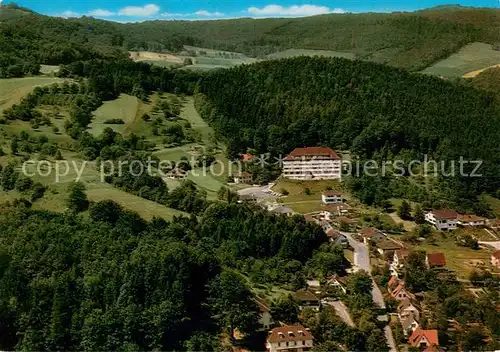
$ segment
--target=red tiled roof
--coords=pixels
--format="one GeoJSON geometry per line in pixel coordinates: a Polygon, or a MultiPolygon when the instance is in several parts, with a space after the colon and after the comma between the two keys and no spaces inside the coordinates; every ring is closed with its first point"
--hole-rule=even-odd
{"type": "Polygon", "coordinates": [[[491,255],[493,257],[497,259],[500,259],[500,250],[496,250],[498,251],[494,251],[491,255]]]}
{"type": "Polygon", "coordinates": [[[312,222],[316,223],[317,222],[315,218],[311,215],[310,214],[306,214],[305,216],[304,214],[304,218],[306,222],[312,222]]]}
{"type": "Polygon", "coordinates": [[[367,228],[365,228],[361,229],[359,233],[363,236],[366,237],[371,237],[376,233],[379,231],[375,228],[371,227],[367,228]]]}
{"type": "Polygon", "coordinates": [[[310,332],[306,330],[303,326],[299,325],[286,325],[281,327],[275,328],[271,330],[267,339],[268,342],[294,341],[309,340],[314,339],[310,332]]]}
{"type": "Polygon", "coordinates": [[[433,210],[432,213],[433,213],[435,218],[442,219],[455,219],[458,217],[458,213],[456,211],[448,209],[444,209],[442,210],[433,210]]]}
{"type": "Polygon", "coordinates": [[[394,296],[397,296],[401,290],[405,288],[405,284],[404,281],[400,281],[398,284],[398,286],[390,293],[394,296]]]}
{"type": "Polygon", "coordinates": [[[309,157],[325,157],[333,159],[340,159],[337,153],[328,147],[306,147],[304,148],[295,148],[290,154],[285,157],[285,160],[292,160],[296,158],[309,157]]]}
{"type": "Polygon", "coordinates": [[[396,250],[396,252],[395,252],[399,259],[405,260],[404,259],[409,256],[410,250],[408,249],[399,249],[401,250],[396,250]]]}
{"type": "Polygon", "coordinates": [[[358,220],[345,217],[339,217],[338,220],[339,224],[340,223],[344,222],[342,223],[350,224],[357,223],[357,221],[358,220]]]}
{"type": "Polygon", "coordinates": [[[396,285],[397,280],[398,280],[397,276],[393,275],[392,275],[388,283],[388,287],[392,287],[395,283],[396,285]]]}
{"type": "Polygon", "coordinates": [[[327,231],[326,232],[327,236],[332,238],[336,238],[340,236],[342,236],[342,234],[338,231],[332,228],[331,228],[327,231]]]}
{"type": "Polygon", "coordinates": [[[254,158],[255,157],[251,154],[245,153],[247,154],[243,154],[242,153],[241,158],[243,161],[248,161],[254,158]]]}
{"type": "Polygon", "coordinates": [[[472,222],[485,221],[485,218],[474,215],[464,214],[466,215],[458,215],[458,219],[463,222],[472,222]]]}
{"type": "Polygon", "coordinates": [[[421,339],[425,336],[425,337],[430,344],[431,345],[439,345],[438,338],[438,331],[434,329],[432,330],[424,330],[419,327],[412,334],[409,339],[409,343],[413,346],[418,346],[421,339]]]}
{"type": "Polygon", "coordinates": [[[427,255],[428,265],[431,266],[445,266],[446,264],[446,259],[444,253],[439,252],[437,253],[428,253],[427,255]]]}

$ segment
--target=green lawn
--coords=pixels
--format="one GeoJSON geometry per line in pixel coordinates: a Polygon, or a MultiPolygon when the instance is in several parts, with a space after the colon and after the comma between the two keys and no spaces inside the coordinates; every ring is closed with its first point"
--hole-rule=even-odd
{"type": "Polygon", "coordinates": [[[137,118],[140,119],[140,114],[138,117],[140,106],[140,102],[138,98],[125,94],[121,94],[119,98],[111,101],[107,101],[94,112],[94,117],[89,127],[89,132],[95,136],[99,136],[103,132],[105,128],[109,127],[119,133],[124,134],[127,126],[132,124],[137,118]],[[126,124],[104,124],[105,121],[110,119],[122,119],[126,124]]]}
{"type": "Polygon", "coordinates": [[[469,72],[486,68],[493,65],[500,64],[500,51],[494,50],[491,45],[488,44],[475,42],[465,46],[458,52],[445,59],[438,62],[422,71],[423,73],[446,77],[460,77],[469,72]]]}
{"type": "Polygon", "coordinates": [[[0,79],[0,111],[20,102],[22,98],[32,91],[35,87],[49,85],[55,83],[60,83],[64,81],[64,79],[52,77],[36,76],[34,77],[14,78],[4,79],[0,79]]]}

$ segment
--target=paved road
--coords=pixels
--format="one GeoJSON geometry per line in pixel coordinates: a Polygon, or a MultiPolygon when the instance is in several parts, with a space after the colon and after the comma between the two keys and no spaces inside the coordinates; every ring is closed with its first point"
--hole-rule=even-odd
{"type": "Polygon", "coordinates": [[[355,326],[353,321],[346,306],[345,306],[343,302],[339,301],[330,301],[326,303],[335,308],[336,311],[340,318],[347,324],[352,327],[354,327],[355,326]]]}
{"type": "MultiPolygon", "coordinates": [[[[357,241],[353,238],[351,234],[342,232],[347,238],[351,246],[354,250],[354,263],[358,268],[367,271],[371,276],[371,267],[368,247],[364,244],[357,241]]],[[[385,308],[385,304],[382,293],[379,288],[376,284],[372,278],[372,293],[373,301],[381,308],[385,308]]],[[[392,332],[391,328],[387,324],[384,328],[384,332],[386,337],[387,343],[389,347],[391,352],[398,352],[392,332]]],[[[388,315],[383,315],[378,317],[379,320],[388,321],[388,315]]]]}

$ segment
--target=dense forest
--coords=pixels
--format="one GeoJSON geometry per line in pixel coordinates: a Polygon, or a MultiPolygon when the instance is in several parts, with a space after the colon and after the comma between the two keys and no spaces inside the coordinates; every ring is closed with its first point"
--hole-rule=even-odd
{"type": "Polygon", "coordinates": [[[11,77],[36,73],[38,64],[63,64],[78,60],[100,57],[124,57],[127,50],[140,50],[178,52],[186,45],[240,52],[253,57],[263,57],[267,54],[291,48],[320,49],[352,52],[359,58],[413,70],[419,70],[456,51],[465,44],[476,41],[498,44],[500,14],[499,10],[454,7],[409,13],[334,14],[292,19],[243,19],[208,21],[148,21],[140,23],[123,24],[86,17],[66,19],[40,15],[12,4],[0,6],[0,46],[2,50],[0,57],[0,77],[11,77]]]}
{"type": "MultiPolygon", "coordinates": [[[[76,216],[74,212],[59,214],[42,211],[33,211],[21,204],[17,207],[2,206],[0,216],[0,349],[5,350],[126,350],[217,350],[219,333],[230,327],[251,328],[258,312],[245,278],[232,270],[238,269],[265,282],[262,267],[285,283],[302,285],[305,271],[321,269],[315,261],[305,264],[326,238],[321,228],[305,223],[302,218],[277,217],[259,209],[224,203],[213,204],[198,218],[177,218],[170,222],[160,219],[147,222],[110,200],[90,205],[89,218],[76,216]]],[[[340,273],[344,259],[341,253],[338,259],[340,273]]],[[[323,251],[316,254],[324,258],[323,251]]]]}
{"type": "MultiPolygon", "coordinates": [[[[484,160],[481,170],[484,177],[447,178],[446,184],[462,197],[473,197],[482,191],[496,192],[500,187],[499,168],[500,108],[491,94],[458,84],[427,76],[411,74],[405,71],[367,62],[336,59],[302,57],[247,65],[213,73],[203,80],[198,99],[199,111],[228,139],[230,155],[236,155],[252,148],[259,152],[270,152],[275,155],[285,154],[299,146],[328,145],[342,150],[347,149],[361,158],[419,160],[426,154],[431,159],[442,161],[458,160],[462,157],[467,160],[484,160]]],[[[385,188],[384,181],[380,179],[380,187],[385,188]]],[[[374,185],[374,178],[366,181],[374,185]]]]}

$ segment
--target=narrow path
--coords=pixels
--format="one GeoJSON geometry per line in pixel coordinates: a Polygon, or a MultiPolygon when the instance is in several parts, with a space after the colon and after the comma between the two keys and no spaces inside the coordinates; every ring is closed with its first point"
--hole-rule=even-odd
{"type": "Polygon", "coordinates": [[[334,301],[332,302],[327,302],[327,304],[335,308],[336,311],[340,318],[347,324],[352,327],[356,326],[355,325],[349,313],[348,309],[342,301],[334,301]]]}

